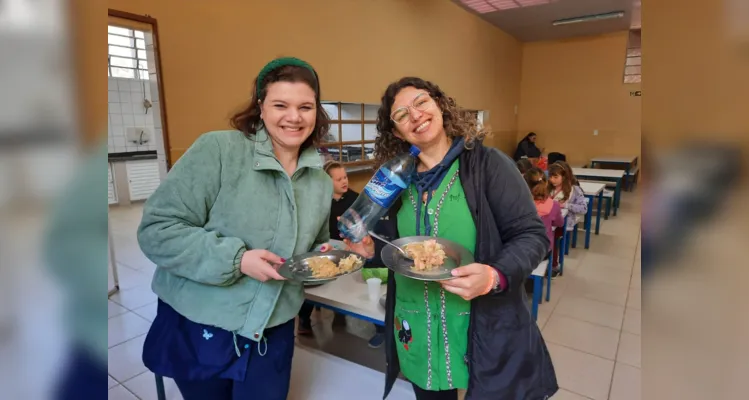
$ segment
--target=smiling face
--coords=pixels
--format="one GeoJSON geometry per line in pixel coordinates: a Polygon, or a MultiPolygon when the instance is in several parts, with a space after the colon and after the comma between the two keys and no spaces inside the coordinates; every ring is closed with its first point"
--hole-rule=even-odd
{"type": "Polygon", "coordinates": [[[429,95],[427,91],[408,86],[402,89],[395,97],[391,110],[391,117],[395,123],[395,136],[421,148],[444,139],[446,134],[443,125],[442,113],[440,107],[429,95]]]}
{"type": "Polygon", "coordinates": [[[298,151],[307,138],[311,135],[315,127],[316,119],[316,103],[315,92],[308,84],[300,82],[289,82],[281,81],[267,85],[267,94],[261,105],[261,116],[263,123],[275,146],[280,146],[287,149],[298,151]]]}

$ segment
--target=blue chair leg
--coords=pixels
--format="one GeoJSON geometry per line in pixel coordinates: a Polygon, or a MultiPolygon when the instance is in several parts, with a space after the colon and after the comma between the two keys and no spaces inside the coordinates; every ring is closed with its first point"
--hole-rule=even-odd
{"type": "Polygon", "coordinates": [[[591,200],[588,203],[588,207],[584,222],[585,236],[585,244],[584,248],[589,250],[590,242],[590,237],[592,226],[592,210],[593,212],[592,206],[593,204],[592,197],[587,197],[591,200]]]}
{"type": "Polygon", "coordinates": [[[604,216],[605,220],[608,220],[609,217],[611,212],[611,197],[607,197],[606,200],[606,208],[604,216]]]}
{"type": "Polygon", "coordinates": [[[159,375],[155,375],[156,386],[157,396],[158,400],[166,400],[165,390],[164,385],[163,377],[159,375]]]}
{"type": "Polygon", "coordinates": [[[577,223],[574,227],[572,235],[572,245],[571,243],[572,248],[576,248],[578,232],[578,225],[577,223]]]}
{"type": "Polygon", "coordinates": [[[595,234],[597,235],[599,234],[601,217],[602,212],[603,196],[603,192],[600,192],[598,196],[597,205],[596,223],[595,230],[595,234]]]}
{"type": "MultiPolygon", "coordinates": [[[[559,262],[560,276],[564,275],[563,274],[564,261],[565,251],[558,251],[559,262]]],[[[559,249],[566,249],[567,245],[566,242],[567,242],[566,238],[567,234],[566,233],[566,228],[564,233],[559,240],[559,249]]]]}
{"type": "Polygon", "coordinates": [[[552,279],[553,263],[553,252],[552,252],[549,257],[549,261],[547,265],[547,285],[546,298],[546,302],[549,302],[550,300],[551,283],[552,279]]]}
{"type": "Polygon", "coordinates": [[[542,289],[542,277],[537,276],[533,276],[534,286],[531,312],[533,320],[536,321],[538,313],[538,308],[542,295],[541,293],[542,289]]]}

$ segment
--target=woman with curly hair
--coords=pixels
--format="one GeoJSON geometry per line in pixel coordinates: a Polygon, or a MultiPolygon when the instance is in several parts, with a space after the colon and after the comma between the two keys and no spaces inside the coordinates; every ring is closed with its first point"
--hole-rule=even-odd
{"type": "Polygon", "coordinates": [[[404,192],[398,205],[397,218],[391,221],[400,237],[424,235],[450,239],[472,251],[476,262],[453,270],[454,279],[438,282],[423,282],[389,272],[386,310],[386,356],[387,360],[386,397],[400,371],[411,382],[418,400],[457,399],[464,394],[466,399],[545,399],[557,391],[555,374],[546,346],[527,306],[524,281],[549,251],[549,242],[527,186],[512,160],[497,150],[482,145],[482,140],[488,133],[468,111],[460,107],[436,85],[419,78],[408,77],[391,84],[383,95],[377,121],[378,136],[375,143],[375,156],[382,163],[414,145],[421,150],[413,182],[404,192]]]}
{"type": "Polygon", "coordinates": [[[314,69],[303,60],[282,57],[269,63],[257,75],[249,105],[230,120],[235,130],[215,131],[201,135],[174,166],[164,181],[145,204],[137,239],[144,254],[157,265],[151,287],[158,296],[157,315],[146,338],[143,350],[144,364],[156,374],[173,378],[184,399],[285,399],[288,392],[294,344],[294,321],[305,296],[301,284],[284,280],[276,270],[285,259],[315,249],[329,250],[328,217],[333,190],[331,179],[324,171],[316,147],[328,133],[329,119],[321,105],[319,79],[314,69]]]}

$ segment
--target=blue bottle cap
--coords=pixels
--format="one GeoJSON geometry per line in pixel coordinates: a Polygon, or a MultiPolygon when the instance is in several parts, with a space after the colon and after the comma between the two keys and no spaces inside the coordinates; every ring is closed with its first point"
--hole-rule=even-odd
{"type": "Polygon", "coordinates": [[[409,153],[413,156],[415,157],[419,155],[420,153],[420,149],[415,146],[416,145],[412,145],[409,150],[409,153]]]}

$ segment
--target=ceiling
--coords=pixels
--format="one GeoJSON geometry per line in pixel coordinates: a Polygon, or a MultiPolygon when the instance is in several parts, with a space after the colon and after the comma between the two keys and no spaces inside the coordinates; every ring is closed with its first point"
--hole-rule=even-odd
{"type": "Polygon", "coordinates": [[[452,0],[466,10],[483,18],[519,40],[524,42],[561,39],[579,36],[588,36],[626,30],[632,27],[640,28],[640,0],[452,0]],[[624,11],[624,17],[597,21],[590,21],[565,25],[553,26],[551,22],[561,19],[613,12],[624,11]]]}

